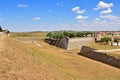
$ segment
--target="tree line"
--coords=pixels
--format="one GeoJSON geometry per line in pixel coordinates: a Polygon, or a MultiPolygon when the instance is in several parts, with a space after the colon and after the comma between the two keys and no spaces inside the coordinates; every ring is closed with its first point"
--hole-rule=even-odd
{"type": "Polygon", "coordinates": [[[87,31],[82,32],[78,31],[62,31],[64,32],[60,31],[55,31],[57,32],[49,32],[47,35],[47,37],[56,39],[60,39],[64,37],[74,38],[75,37],[87,37],[88,35],[91,36],[93,35],[93,32],[87,31]]]}
{"type": "MultiPolygon", "coordinates": [[[[109,41],[112,41],[112,38],[107,36],[106,36],[102,38],[101,39],[102,42],[106,42],[107,45],[109,41]]],[[[117,46],[118,45],[120,38],[120,37],[114,37],[114,41],[112,42],[117,42],[117,46]]]]}

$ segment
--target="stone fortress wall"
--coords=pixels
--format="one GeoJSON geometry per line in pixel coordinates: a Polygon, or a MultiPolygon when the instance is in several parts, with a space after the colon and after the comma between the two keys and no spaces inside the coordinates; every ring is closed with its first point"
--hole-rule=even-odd
{"type": "Polygon", "coordinates": [[[45,39],[45,41],[53,45],[67,50],[78,49],[79,48],[80,50],[81,47],[90,43],[94,43],[94,38],[93,37],[89,37],[75,38],[69,38],[65,37],[67,38],[57,39],[59,40],[49,39],[45,39]]]}

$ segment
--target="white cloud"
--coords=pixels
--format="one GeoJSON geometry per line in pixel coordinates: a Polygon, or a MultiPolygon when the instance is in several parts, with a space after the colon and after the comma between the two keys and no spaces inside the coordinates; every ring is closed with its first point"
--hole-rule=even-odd
{"type": "Polygon", "coordinates": [[[83,13],[87,10],[80,10],[80,7],[76,6],[78,7],[75,7],[71,10],[74,12],[78,14],[85,14],[83,13]]]}
{"type": "Polygon", "coordinates": [[[72,30],[85,31],[107,31],[120,30],[120,25],[119,27],[120,23],[114,22],[116,23],[112,23],[105,21],[107,20],[99,20],[101,21],[97,21],[85,22],[87,21],[83,22],[74,24],[64,24],[59,27],[57,27],[57,31],[58,29],[67,30],[72,30]]]}
{"type": "Polygon", "coordinates": [[[77,14],[78,14],[75,18],[78,22],[82,22],[87,18],[89,17],[83,16],[82,15],[83,14],[84,14],[86,10],[80,10],[80,7],[77,6],[77,7],[72,8],[72,11],[76,13],[77,14]],[[80,14],[81,14],[81,15],[80,15],[80,14]]]}
{"type": "Polygon", "coordinates": [[[79,11],[80,8],[79,7],[75,7],[71,10],[75,12],[79,11]]]}
{"type": "MultiPolygon", "coordinates": [[[[57,27],[57,31],[58,29],[62,30],[60,29],[65,30],[74,30],[87,31],[87,30],[92,31],[107,31],[120,30],[120,17],[112,15],[101,15],[100,17],[96,18],[89,22],[81,20],[82,19],[84,19],[82,15],[82,17],[80,16],[75,18],[79,20],[78,21],[82,22],[81,23],[71,24],[65,24],[65,23],[60,25],[60,27],[57,27]]],[[[87,18],[86,16],[85,18],[87,18]]]]}
{"type": "Polygon", "coordinates": [[[42,19],[39,17],[35,17],[32,19],[37,21],[42,19]]]}
{"type": "MultiPolygon", "coordinates": [[[[67,24],[63,23],[59,25],[55,25],[58,27],[50,27],[49,30],[69,30],[84,31],[111,31],[120,30],[120,17],[119,17],[112,15],[103,15],[99,17],[94,19],[93,20],[89,22],[85,21],[82,22],[81,20],[80,23],[71,24],[73,23],[67,24]],[[110,19],[111,21],[112,22],[109,21],[110,19]]],[[[79,19],[81,19],[81,17],[76,18],[79,19]]]]}
{"type": "Polygon", "coordinates": [[[99,13],[101,14],[108,14],[112,12],[112,11],[109,7],[108,10],[104,10],[99,13]]]}
{"type": "Polygon", "coordinates": [[[88,18],[88,17],[80,15],[79,15],[75,18],[78,20],[83,20],[87,18],[88,18]]]}
{"type": "Polygon", "coordinates": [[[100,23],[105,24],[106,22],[106,20],[100,18],[96,18],[91,22],[95,24],[95,23],[98,24],[102,24],[100,23]]]}
{"type": "Polygon", "coordinates": [[[53,27],[53,25],[49,25],[49,27],[44,30],[48,31],[46,30],[52,31],[65,30],[69,30],[84,31],[109,31],[120,30],[120,22],[116,22],[112,23],[111,21],[111,23],[105,20],[100,18],[99,16],[98,18],[96,18],[92,21],[88,22],[86,21],[79,23],[73,23],[75,24],[71,23],[67,24],[68,23],[62,23],[58,25],[54,25],[53,27]],[[98,21],[95,21],[96,20],[98,21]]]}
{"type": "Polygon", "coordinates": [[[96,21],[100,21],[102,19],[98,18],[93,19],[96,21]]]}
{"type": "Polygon", "coordinates": [[[84,20],[88,18],[88,17],[80,15],[78,15],[78,17],[77,15],[75,19],[79,22],[84,22],[84,20]]]}
{"type": "Polygon", "coordinates": [[[103,15],[106,14],[110,14],[112,11],[111,7],[113,7],[113,3],[109,3],[109,4],[102,1],[100,1],[96,7],[95,9],[94,7],[94,10],[98,10],[102,9],[103,10],[99,13],[103,15]]]}
{"type": "Polygon", "coordinates": [[[104,15],[106,16],[101,15],[100,18],[113,20],[114,19],[118,19],[119,17],[112,15],[104,15]]]}
{"type": "Polygon", "coordinates": [[[95,18],[90,24],[89,26],[94,26],[94,28],[97,28],[98,25],[98,29],[101,30],[120,30],[120,25],[119,27],[120,23],[120,17],[119,17],[112,15],[102,15],[98,18],[95,18]]]}
{"type": "Polygon", "coordinates": [[[100,1],[98,5],[97,5],[95,9],[94,7],[94,10],[105,9],[111,8],[113,5],[113,3],[110,3],[108,4],[102,1],[100,1]]]}
{"type": "Polygon", "coordinates": [[[101,15],[100,18],[113,22],[120,22],[120,17],[119,17],[112,15],[104,15],[106,16],[101,15]]]}
{"type": "Polygon", "coordinates": [[[17,7],[24,8],[28,7],[28,4],[18,4],[17,7]]]}

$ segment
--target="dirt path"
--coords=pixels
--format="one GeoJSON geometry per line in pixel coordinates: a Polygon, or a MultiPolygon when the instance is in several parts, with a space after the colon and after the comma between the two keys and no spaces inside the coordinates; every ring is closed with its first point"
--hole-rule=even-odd
{"type": "Polygon", "coordinates": [[[120,51],[120,49],[114,49],[110,50],[94,50],[97,52],[111,52],[120,51]]]}
{"type": "Polygon", "coordinates": [[[24,44],[12,38],[7,38],[3,37],[5,38],[0,38],[0,61],[0,80],[119,80],[120,78],[120,70],[118,69],[105,64],[83,57],[76,54],[70,54],[65,51],[65,50],[58,48],[55,47],[45,43],[43,41],[39,41],[39,43],[42,47],[37,46],[35,42],[35,44],[24,44]]]}

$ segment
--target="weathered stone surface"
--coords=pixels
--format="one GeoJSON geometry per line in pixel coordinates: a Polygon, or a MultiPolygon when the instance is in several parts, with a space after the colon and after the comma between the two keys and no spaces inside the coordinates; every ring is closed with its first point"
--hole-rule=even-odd
{"type": "Polygon", "coordinates": [[[99,61],[110,65],[113,66],[120,68],[120,59],[114,57],[101,52],[99,52],[93,51],[95,50],[89,47],[83,46],[79,54],[86,57],[91,58],[91,59],[99,61]]]}
{"type": "Polygon", "coordinates": [[[45,41],[51,44],[64,49],[68,50],[77,49],[75,48],[79,49],[78,48],[80,49],[81,47],[90,43],[93,43],[94,42],[94,38],[93,37],[89,37],[77,38],[66,38],[68,37],[60,39],[59,40],[47,39],[45,41]]]}

